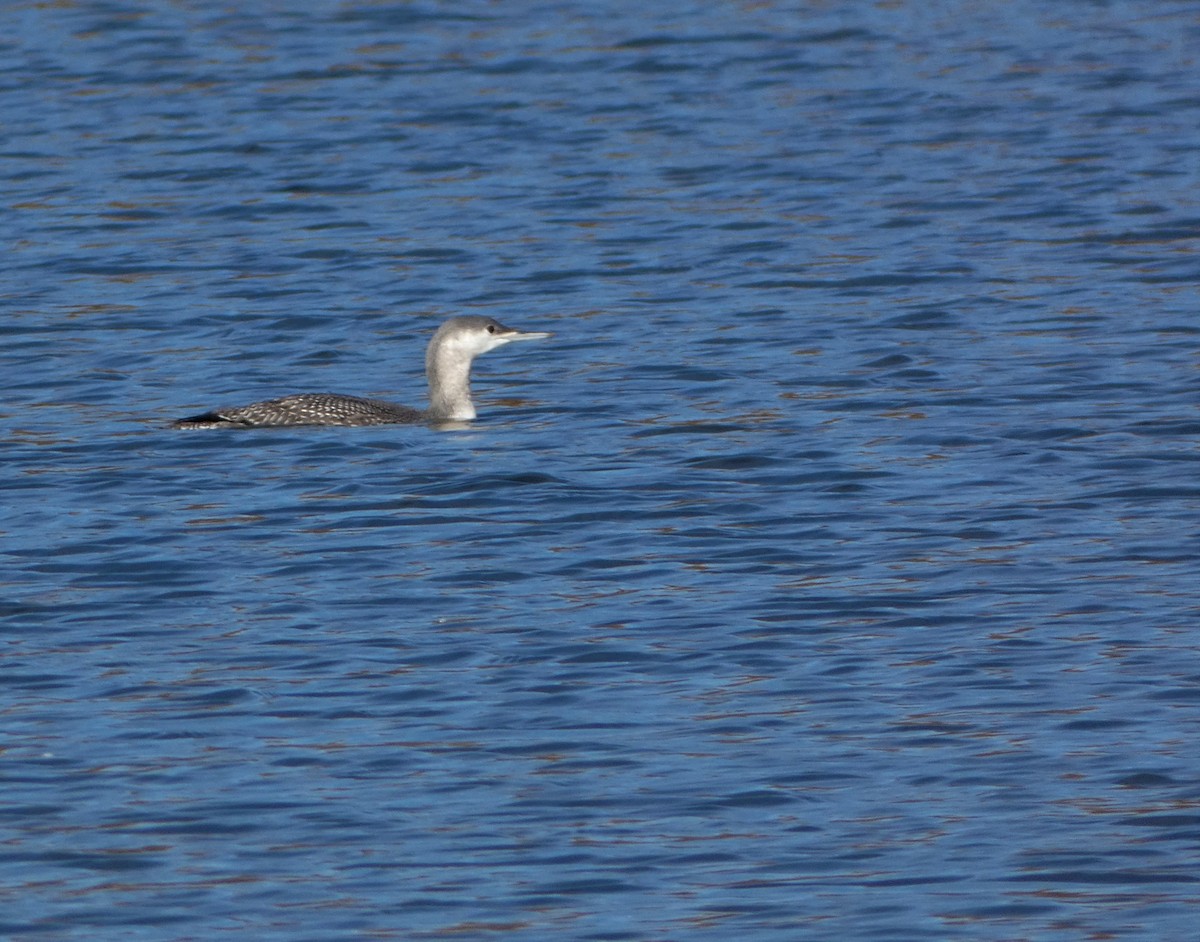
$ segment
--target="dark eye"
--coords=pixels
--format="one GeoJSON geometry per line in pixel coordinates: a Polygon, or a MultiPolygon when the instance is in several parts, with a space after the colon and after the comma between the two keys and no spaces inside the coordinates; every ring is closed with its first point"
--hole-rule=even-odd
{"type": "Polygon", "coordinates": [[[488,324],[487,329],[488,333],[493,334],[495,333],[496,327],[494,324],[488,324]]]}

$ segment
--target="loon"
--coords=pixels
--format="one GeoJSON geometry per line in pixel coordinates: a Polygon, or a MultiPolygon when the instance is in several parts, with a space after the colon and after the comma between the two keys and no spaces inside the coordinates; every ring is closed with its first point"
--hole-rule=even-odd
{"type": "Polygon", "coordinates": [[[513,341],[543,339],[553,335],[548,332],[521,332],[487,317],[471,315],[451,318],[436,331],[429,343],[425,359],[430,405],[423,410],[379,400],[331,393],[302,393],[231,408],[220,408],[174,421],[170,426],[175,429],[280,427],[285,426],[363,426],[468,421],[477,417],[470,389],[470,371],[475,357],[513,341]]]}

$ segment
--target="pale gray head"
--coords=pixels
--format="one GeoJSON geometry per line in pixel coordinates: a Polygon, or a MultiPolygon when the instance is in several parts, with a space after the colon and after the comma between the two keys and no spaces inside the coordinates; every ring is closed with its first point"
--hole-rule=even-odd
{"type": "Polygon", "coordinates": [[[453,317],[441,326],[430,341],[426,355],[426,371],[429,384],[430,404],[429,413],[436,418],[452,420],[469,420],[477,417],[469,387],[471,365],[475,357],[513,341],[543,339],[553,335],[547,332],[522,332],[503,325],[491,318],[474,315],[453,317]]]}

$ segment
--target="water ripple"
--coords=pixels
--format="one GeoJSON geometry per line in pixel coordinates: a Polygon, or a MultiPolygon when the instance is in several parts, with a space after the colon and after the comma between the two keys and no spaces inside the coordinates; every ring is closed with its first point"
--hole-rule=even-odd
{"type": "Polygon", "coordinates": [[[299,13],[246,8],[41,5],[4,12],[0,165],[11,233],[3,307],[7,499],[0,508],[3,751],[0,868],[13,888],[0,932],[15,938],[461,938],[1066,939],[1107,934],[1155,941],[1194,935],[1196,624],[1196,252],[1196,94],[1186,48],[1198,31],[1182,5],[870,7],[684,4],[663,10],[559,2],[482,10],[320,1],[299,13]],[[423,341],[442,318],[477,311],[557,336],[540,350],[498,351],[476,365],[481,418],[471,429],[301,429],[179,437],[163,425],[189,410],[309,388],[421,401],[423,341]]]}

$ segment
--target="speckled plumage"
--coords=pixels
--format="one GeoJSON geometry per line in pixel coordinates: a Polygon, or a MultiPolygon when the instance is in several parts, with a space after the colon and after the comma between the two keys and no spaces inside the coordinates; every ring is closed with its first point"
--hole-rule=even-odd
{"type": "Polygon", "coordinates": [[[522,333],[482,316],[462,316],[446,321],[433,336],[426,351],[426,373],[429,385],[430,407],[423,410],[379,400],[331,393],[312,393],[296,394],[237,407],[216,409],[174,421],[171,427],[179,429],[237,428],[264,428],[314,425],[329,426],[365,426],[472,420],[476,415],[469,384],[471,367],[474,357],[514,340],[539,339],[552,335],[542,332],[522,333]]]}
{"type": "Polygon", "coordinates": [[[327,393],[307,393],[292,395],[239,407],[218,409],[199,415],[176,420],[175,428],[270,427],[313,425],[336,426],[363,426],[404,423],[418,423],[426,420],[426,412],[405,406],[367,398],[327,393]]]}

